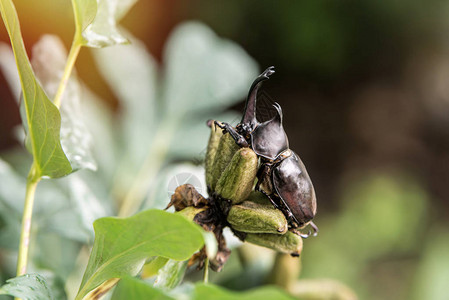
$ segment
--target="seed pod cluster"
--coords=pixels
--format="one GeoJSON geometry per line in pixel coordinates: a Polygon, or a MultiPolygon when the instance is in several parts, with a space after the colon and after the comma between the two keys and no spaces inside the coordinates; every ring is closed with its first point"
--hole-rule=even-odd
{"type": "Polygon", "coordinates": [[[288,230],[288,223],[283,213],[272,205],[266,196],[259,192],[254,191],[254,187],[259,164],[257,156],[251,148],[239,148],[229,133],[224,133],[211,121],[211,132],[206,155],[206,181],[209,193],[215,201],[220,202],[218,206],[223,210],[227,223],[238,237],[245,241],[262,246],[284,253],[288,253],[297,257],[302,251],[302,240],[300,236],[288,230]]]}
{"type": "MultiPolygon", "coordinates": [[[[173,206],[177,212],[193,220],[206,230],[214,234],[218,245],[218,250],[215,257],[209,257],[210,267],[216,271],[220,271],[228,258],[230,253],[223,235],[223,228],[228,226],[241,240],[294,256],[299,256],[302,250],[302,240],[299,235],[289,230],[289,224],[283,212],[275,208],[268,198],[260,192],[254,191],[255,184],[259,167],[259,161],[255,152],[249,147],[239,147],[229,133],[224,133],[214,122],[210,121],[211,132],[205,160],[206,168],[206,180],[209,198],[203,197],[191,184],[184,184],[176,188],[167,207],[173,206]]],[[[207,253],[204,248],[189,260],[189,266],[198,263],[198,267],[203,268],[207,253]]]]}

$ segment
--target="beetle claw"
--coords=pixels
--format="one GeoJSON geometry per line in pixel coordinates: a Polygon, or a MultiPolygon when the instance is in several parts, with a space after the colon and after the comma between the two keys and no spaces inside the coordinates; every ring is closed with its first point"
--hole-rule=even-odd
{"type": "Polygon", "coordinates": [[[313,235],[314,237],[318,235],[319,229],[317,226],[317,225],[312,222],[310,222],[310,226],[312,227],[313,231],[313,235]]]}
{"type": "Polygon", "coordinates": [[[306,239],[311,236],[316,237],[319,231],[319,230],[317,226],[312,222],[311,221],[308,225],[313,229],[308,229],[308,231],[305,235],[305,233],[301,233],[299,230],[295,229],[291,230],[296,234],[297,234],[302,238],[306,239]]]}
{"type": "Polygon", "coordinates": [[[301,238],[307,239],[312,233],[310,229],[309,229],[307,234],[303,234],[303,233],[300,234],[301,238]]]}

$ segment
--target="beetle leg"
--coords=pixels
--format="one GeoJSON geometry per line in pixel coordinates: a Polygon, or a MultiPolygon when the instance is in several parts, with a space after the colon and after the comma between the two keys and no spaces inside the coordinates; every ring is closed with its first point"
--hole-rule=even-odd
{"type": "Polygon", "coordinates": [[[265,178],[269,175],[270,170],[270,166],[264,163],[263,163],[259,169],[256,176],[258,180],[257,181],[255,188],[256,191],[262,191],[260,187],[260,186],[265,178]]]}
{"type": "Polygon", "coordinates": [[[280,207],[277,203],[270,195],[270,194],[261,188],[261,186],[266,178],[270,178],[269,177],[271,170],[271,165],[263,162],[259,169],[256,176],[257,178],[257,182],[255,188],[255,190],[260,192],[262,193],[269,198],[270,201],[276,209],[279,209],[280,207]]]}
{"type": "Polygon", "coordinates": [[[317,226],[317,225],[312,222],[310,222],[310,226],[311,226],[313,230],[313,234],[311,235],[316,236],[317,236],[317,235],[319,231],[318,227],[317,226]]]}
{"type": "Polygon", "coordinates": [[[311,231],[309,229],[307,234],[300,233],[301,238],[307,239],[308,237],[312,235],[311,231]]]}
{"type": "Polygon", "coordinates": [[[307,238],[311,236],[317,236],[317,235],[319,231],[318,227],[312,222],[311,221],[308,225],[313,229],[311,230],[309,229],[307,233],[308,234],[304,234],[297,230],[294,230],[295,233],[300,235],[301,237],[306,239],[307,238]]]}
{"type": "Polygon", "coordinates": [[[245,138],[236,131],[230,124],[226,123],[222,123],[220,124],[219,122],[215,121],[215,125],[216,125],[222,129],[227,132],[232,136],[236,143],[238,145],[241,147],[248,147],[249,145],[245,138]]]}
{"type": "Polygon", "coordinates": [[[294,229],[290,229],[293,233],[300,236],[301,238],[306,239],[312,234],[310,230],[309,229],[307,234],[302,233],[302,232],[295,228],[294,229]]]}

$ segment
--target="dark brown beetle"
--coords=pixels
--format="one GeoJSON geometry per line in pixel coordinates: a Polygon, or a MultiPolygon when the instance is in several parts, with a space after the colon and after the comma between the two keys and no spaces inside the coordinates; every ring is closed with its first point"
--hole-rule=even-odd
{"type": "MultiPolygon", "coordinates": [[[[270,120],[260,123],[256,117],[256,108],[257,92],[264,81],[275,72],[274,67],[270,67],[257,77],[250,88],[241,122],[235,128],[226,123],[215,124],[230,134],[240,147],[251,147],[261,160],[261,165],[257,175],[258,181],[255,188],[267,196],[275,207],[281,210],[287,218],[292,229],[302,228],[310,224],[314,232],[313,235],[317,235],[318,227],[311,221],[316,213],[316,198],[314,188],[304,165],[295,152],[289,149],[288,139],[282,124],[282,110],[278,102],[273,105],[277,112],[276,116],[270,120]]],[[[308,237],[310,233],[300,235],[303,237],[308,237]]]]}

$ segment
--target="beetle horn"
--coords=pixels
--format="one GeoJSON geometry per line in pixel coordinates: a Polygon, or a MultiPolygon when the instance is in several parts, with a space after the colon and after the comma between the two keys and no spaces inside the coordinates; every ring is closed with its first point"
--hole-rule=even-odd
{"type": "Polygon", "coordinates": [[[257,93],[263,81],[269,79],[269,76],[275,73],[273,65],[267,69],[255,79],[250,88],[241,122],[241,124],[249,124],[251,128],[254,128],[257,123],[256,112],[256,107],[257,93]]]}
{"type": "Polygon", "coordinates": [[[273,105],[274,109],[275,108],[277,112],[277,115],[272,119],[277,119],[281,125],[283,121],[283,114],[281,106],[280,107],[279,103],[275,102],[273,105]]]}

